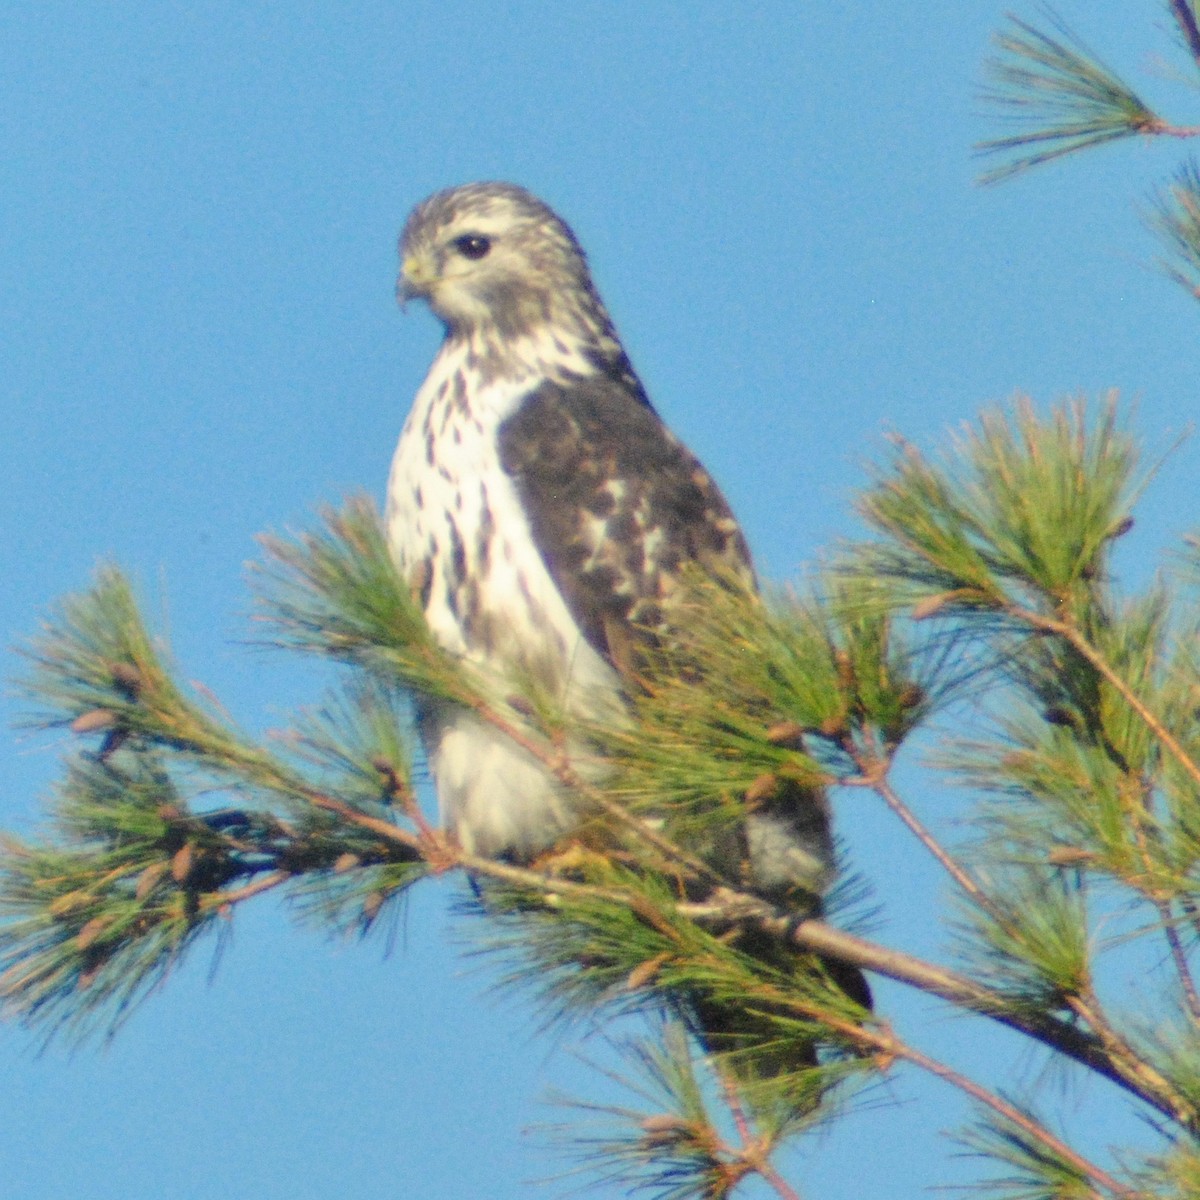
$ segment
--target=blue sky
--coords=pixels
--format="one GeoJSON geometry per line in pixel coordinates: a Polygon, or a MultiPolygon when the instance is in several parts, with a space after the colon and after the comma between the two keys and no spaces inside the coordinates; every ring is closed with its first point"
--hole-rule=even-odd
{"type": "MultiPolygon", "coordinates": [[[[722,481],[767,575],[786,579],[854,526],[848,502],[892,429],[926,445],[1019,389],[1042,399],[1120,388],[1149,451],[1160,452],[1196,418],[1195,304],[1152,267],[1157,250],[1136,215],[1180,148],[1116,148],[995,190],[975,187],[969,145],[989,132],[976,102],[980,64],[1005,3],[673,2],[443,0],[384,3],[0,4],[0,414],[0,576],[0,636],[10,645],[29,635],[56,596],[85,585],[98,561],[114,557],[132,571],[188,678],[200,679],[255,731],[318,694],[308,672],[248,650],[246,567],[260,531],[307,524],[316,505],[364,489],[380,497],[401,420],[437,346],[436,322],[394,306],[395,237],[410,206],[435,188],[485,177],[519,181],[548,199],[576,228],[631,354],[660,410],[722,481]]],[[[38,1050],[30,1034],[0,1026],[0,1175],[6,1195],[41,1200],[158,1196],[174,1200],[525,1196],[553,1166],[523,1129],[555,1115],[538,1105],[549,1083],[585,1095],[591,1085],[564,1035],[541,1035],[526,1003],[489,994],[489,971],[460,953],[465,927],[446,912],[453,888],[435,884],[416,896],[390,958],[375,944],[330,944],[269,902],[239,915],[214,980],[203,949],[107,1048],[38,1050]]],[[[897,1073],[874,1106],[788,1161],[806,1197],[915,1196],[943,1177],[948,1147],[936,1133],[962,1114],[939,1088],[897,1073]]],[[[857,795],[838,808],[854,862],[886,903],[885,937],[918,953],[938,945],[928,918],[942,885],[892,823],[857,795]]],[[[1145,0],[1095,7],[1064,1],[1059,8],[1099,50],[1195,121],[1194,95],[1178,85],[1164,5],[1145,0]]],[[[1124,565],[1140,581],[1194,518],[1197,447],[1189,441],[1170,458],[1143,504],[1124,565]]],[[[63,746],[3,732],[0,825],[29,832],[63,746]]],[[[884,986],[880,1005],[936,1052],[966,1064],[981,1042],[977,1028],[884,986]]],[[[951,822],[964,800],[936,795],[915,769],[906,775],[915,806],[951,822]]],[[[1102,1087],[1088,1082],[1067,1108],[1084,1112],[1102,1087]]],[[[997,1039],[986,1054],[1011,1061],[1017,1044],[997,1039]]]]}

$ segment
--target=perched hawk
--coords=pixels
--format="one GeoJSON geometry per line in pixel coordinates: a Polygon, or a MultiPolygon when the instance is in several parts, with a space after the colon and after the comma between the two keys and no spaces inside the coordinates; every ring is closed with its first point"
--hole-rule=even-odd
{"type": "MultiPolygon", "coordinates": [[[[388,488],[386,519],[392,553],[418,592],[431,628],[443,645],[501,682],[533,680],[572,712],[589,716],[622,710],[623,668],[647,629],[670,630],[672,597],[684,565],[697,562],[752,578],[747,547],[726,501],[698,460],[664,427],[633,370],[589,274],[584,253],[567,225],[531,193],[508,183],[477,183],[437,193],[415,208],[402,235],[401,298],[423,297],[445,326],[445,338],[398,442],[388,488]]],[[[422,714],[422,730],[444,820],[467,850],[525,862],[558,842],[579,821],[570,798],[532,755],[464,709],[432,702],[422,714]]],[[[806,894],[816,912],[833,868],[828,812],[819,792],[801,789],[746,816],[742,854],[749,864],[751,884],[768,895],[806,894]]],[[[834,967],[835,976],[856,999],[868,995],[858,972],[834,967]]]]}

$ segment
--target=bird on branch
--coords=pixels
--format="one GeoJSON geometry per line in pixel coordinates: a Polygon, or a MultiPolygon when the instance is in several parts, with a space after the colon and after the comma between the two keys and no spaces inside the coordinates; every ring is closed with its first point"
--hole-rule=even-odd
{"type": "MultiPolygon", "coordinates": [[[[529,681],[573,716],[588,720],[618,715],[635,689],[638,652],[651,639],[668,638],[686,572],[697,570],[754,584],[748,547],[727,502],[703,466],[663,423],[638,379],[591,277],[585,254],[571,230],[544,202],[512,183],[482,182],[438,192],[414,208],[401,237],[400,299],[424,299],[445,327],[445,338],[403,428],[387,485],[386,524],[391,551],[418,598],[436,640],[492,681],[529,681]]],[[[419,724],[444,823],[467,852],[526,864],[568,840],[586,818],[583,802],[544,761],[476,713],[444,700],[422,699],[419,724]]],[[[817,916],[835,870],[828,801],[821,789],[793,784],[747,808],[717,872],[768,898],[787,901],[798,916],[817,916]]],[[[706,1042],[739,1032],[738,1021],[701,1000],[690,1004],[706,1042]]],[[[856,969],[829,961],[823,965],[849,997],[869,1005],[868,986],[856,969]]],[[[795,951],[746,940],[751,953],[775,958],[795,951]]]]}

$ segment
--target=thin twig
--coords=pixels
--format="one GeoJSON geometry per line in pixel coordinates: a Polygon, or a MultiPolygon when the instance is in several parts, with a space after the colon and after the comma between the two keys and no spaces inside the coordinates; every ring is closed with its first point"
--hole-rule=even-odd
{"type": "MultiPolygon", "coordinates": [[[[552,876],[538,871],[514,866],[504,862],[467,853],[442,835],[437,853],[452,859],[454,865],[471,874],[485,876],[510,885],[536,891],[610,903],[629,904],[638,898],[618,889],[602,888],[552,876]]],[[[384,839],[414,852],[414,860],[423,860],[430,848],[424,839],[388,822],[361,812],[329,797],[314,795],[311,802],[316,806],[334,813],[351,823],[375,833],[384,839]]]]}
{"type": "MultiPolygon", "coordinates": [[[[759,897],[725,889],[704,903],[679,904],[675,912],[700,924],[751,925],[773,937],[883,975],[985,1016],[1020,1032],[1091,1069],[1169,1117],[1193,1129],[1200,1123],[1200,1114],[1159,1075],[1148,1076],[1142,1063],[1132,1070],[1120,1057],[1116,1057],[1095,1037],[1053,1016],[1019,1011],[1001,995],[950,970],[860,938],[816,920],[796,921],[779,913],[759,897]]],[[[649,911],[644,897],[626,890],[595,887],[466,853],[443,838],[445,850],[463,870],[521,888],[585,900],[636,906],[643,915],[659,924],[662,917],[649,911]]],[[[313,803],[420,855],[423,851],[422,838],[326,797],[317,796],[313,803]]]]}
{"type": "Polygon", "coordinates": [[[1162,893],[1154,884],[1155,868],[1144,818],[1148,816],[1152,793],[1148,785],[1142,788],[1143,798],[1140,804],[1127,796],[1124,788],[1120,792],[1145,874],[1145,886],[1135,881],[1131,886],[1142,892],[1158,912],[1189,1014],[1194,1022],[1200,1021],[1200,1001],[1184,946],[1178,935],[1170,896],[1162,893]]]}
{"type": "Polygon", "coordinates": [[[1097,996],[1089,983],[1079,994],[1066,997],[1066,1003],[1093,1031],[1114,1065],[1120,1066],[1125,1063],[1125,1070],[1131,1078],[1142,1081],[1144,1087],[1165,1095],[1172,1094],[1174,1090],[1168,1080],[1148,1064],[1109,1021],[1097,996]]]}
{"type": "Polygon", "coordinates": [[[1194,10],[1188,0],[1169,0],[1171,9],[1179,26],[1189,50],[1195,60],[1200,64],[1200,31],[1194,10]]]}
{"type": "Polygon", "coordinates": [[[753,1133],[733,1082],[722,1074],[719,1077],[724,1098],[744,1147],[749,1145],[753,1140],[753,1133]]]}
{"type": "Polygon", "coordinates": [[[1150,810],[1153,793],[1148,783],[1142,782],[1140,802],[1133,799],[1124,788],[1119,790],[1119,795],[1131,829],[1145,875],[1145,884],[1135,880],[1129,885],[1141,892],[1158,912],[1189,1014],[1194,1022],[1200,1022],[1200,1001],[1183,944],[1178,935],[1170,895],[1162,892],[1154,883],[1156,871],[1144,818],[1153,818],[1150,810]]]}
{"type": "MultiPolygon", "coordinates": [[[[1156,1110],[1193,1128],[1199,1122],[1195,1110],[1160,1078],[1149,1080],[1141,1071],[1130,1071],[1095,1038],[1069,1024],[1051,1016],[1016,1011],[1000,995],[956,973],[901,952],[885,948],[815,920],[796,921],[780,915],[760,898],[723,889],[718,900],[677,906],[678,914],[702,924],[751,924],[774,937],[875,972],[947,1000],[1014,1029],[1069,1057],[1137,1096],[1156,1110]]],[[[452,849],[458,865],[468,872],[527,889],[594,901],[635,905],[645,913],[645,898],[630,892],[586,885],[452,849]]],[[[420,840],[412,834],[324,797],[319,806],[420,853],[420,840]]]]}
{"type": "Polygon", "coordinates": [[[718,1072],[718,1076],[726,1105],[729,1110],[742,1143],[736,1150],[728,1147],[727,1152],[742,1162],[747,1168],[760,1176],[777,1194],[781,1200],[800,1200],[799,1194],[785,1181],[775,1168],[770,1158],[770,1146],[764,1138],[756,1137],[738,1095],[736,1087],[731,1080],[718,1072]]]}
{"type": "Polygon", "coordinates": [[[1122,1184],[1055,1136],[1042,1125],[1004,1099],[951,1068],[896,1039],[891,1039],[888,1049],[895,1057],[903,1059],[958,1088],[973,1099],[991,1109],[1007,1121],[1016,1126],[1068,1163],[1091,1183],[1094,1196],[1101,1197],[1103,1192],[1130,1200],[1138,1200],[1139,1194],[1122,1184]]]}
{"type": "Polygon", "coordinates": [[[1001,912],[963,866],[944,848],[895,791],[885,773],[875,770],[865,773],[863,784],[873,789],[884,801],[888,807],[917,838],[921,843],[971,899],[998,921],[1002,919],[1001,912]]]}
{"type": "MultiPolygon", "coordinates": [[[[1019,1011],[1003,996],[952,971],[868,941],[815,920],[794,921],[758,897],[721,888],[708,902],[677,905],[676,913],[702,924],[749,924],[778,939],[875,972],[932,994],[1017,1030],[1098,1073],[1133,1094],[1158,1111],[1194,1129],[1200,1124],[1200,1114],[1164,1080],[1135,1059],[1131,1065],[1123,1054],[1114,1054],[1101,1040],[1053,1016],[1019,1011]]],[[[665,918],[650,907],[644,897],[628,890],[596,887],[467,853],[443,837],[440,851],[465,871],[526,889],[592,901],[630,905],[658,926],[665,918]]],[[[312,803],[423,857],[428,849],[423,839],[384,820],[369,816],[331,798],[313,794],[312,803]]]]}
{"type": "Polygon", "coordinates": [[[221,908],[233,905],[279,886],[292,877],[292,871],[277,869],[237,889],[229,891],[220,891],[208,894],[201,899],[202,906],[221,908]]]}
{"type": "Polygon", "coordinates": [[[1200,786],[1200,765],[1188,754],[1177,740],[1103,656],[1082,634],[1073,624],[1014,605],[1009,610],[1012,616],[1036,628],[1061,637],[1116,689],[1130,707],[1183,768],[1196,784],[1200,786]]]}
{"type": "MultiPolygon", "coordinates": [[[[954,971],[858,937],[813,918],[797,922],[781,916],[753,897],[732,897],[726,919],[733,918],[803,948],[891,978],[1007,1026],[1076,1061],[1134,1095],[1159,1112],[1194,1130],[1200,1123],[1196,1108],[1157,1073],[1149,1073],[1141,1062],[1131,1069],[1121,1058],[1114,1056],[1098,1037],[1052,1015],[1022,1010],[998,993],[954,971]]],[[[720,904],[680,905],[679,912],[701,922],[719,919],[720,904]]]]}
{"type": "Polygon", "coordinates": [[[421,838],[388,821],[365,814],[344,803],[315,792],[309,794],[307,798],[313,806],[333,813],[348,821],[374,833],[388,841],[402,845],[415,852],[415,857],[424,857],[421,838]]]}
{"type": "Polygon", "coordinates": [[[742,1159],[777,1193],[781,1200],[801,1200],[799,1195],[782,1177],[776,1169],[768,1156],[752,1148],[744,1148],[741,1154],[742,1159]]]}
{"type": "Polygon", "coordinates": [[[821,1021],[849,1040],[878,1056],[881,1061],[905,1060],[959,1089],[1015,1125],[1068,1162],[1096,1187],[1127,1200],[1139,1200],[1138,1195],[1072,1149],[1040,1124],[999,1096],[967,1077],[909,1045],[896,1035],[890,1026],[865,1026],[823,1012],[809,1002],[798,1001],[776,989],[775,1001],[791,1008],[802,1016],[821,1021]]]}
{"type": "Polygon", "coordinates": [[[1163,923],[1165,936],[1174,962],[1189,1015],[1195,1024],[1200,1024],[1200,994],[1197,990],[1185,947],[1177,929],[1175,916],[1168,901],[1163,900],[1155,903],[1163,923]]]}

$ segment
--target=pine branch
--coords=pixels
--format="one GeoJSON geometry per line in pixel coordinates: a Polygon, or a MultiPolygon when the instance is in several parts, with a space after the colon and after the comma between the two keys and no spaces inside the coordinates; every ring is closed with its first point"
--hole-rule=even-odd
{"type": "Polygon", "coordinates": [[[1200,170],[1195,162],[1187,162],[1178,170],[1173,183],[1158,194],[1147,222],[1165,244],[1174,260],[1163,263],[1166,274],[1196,298],[1200,298],[1200,170]]]}
{"type": "MultiPolygon", "coordinates": [[[[201,705],[176,684],[163,653],[142,623],[129,584],[119,572],[106,567],[92,590],[67,600],[26,654],[34,668],[22,688],[41,708],[31,721],[44,727],[69,727],[82,739],[100,738],[98,752],[74,755],[57,796],[55,836],[43,844],[8,843],[0,858],[0,994],[8,1011],[55,1031],[118,1024],[204,932],[216,932],[237,904],[284,886],[325,893],[352,858],[357,881],[326,914],[352,906],[362,927],[370,926],[365,899],[397,896],[426,871],[415,832],[404,845],[363,838],[352,826],[321,814],[322,787],[298,768],[245,738],[214,710],[201,705]],[[233,805],[213,809],[213,798],[224,793],[233,805]]],[[[296,733],[293,742],[320,763],[346,796],[345,807],[386,812],[384,781],[375,764],[385,757],[404,759],[396,740],[397,710],[377,688],[352,688],[334,716],[296,733]]]]}
{"type": "Polygon", "coordinates": [[[38,845],[8,839],[0,851],[0,999],[8,1013],[53,1033],[116,1029],[202,935],[220,932],[238,904],[282,887],[332,875],[347,854],[393,896],[420,877],[424,869],[417,855],[344,836],[341,830],[319,818],[287,823],[268,811],[245,808],[195,812],[154,751],[127,747],[101,761],[83,755],[71,766],[60,792],[57,829],[51,839],[38,845]]]}
{"type": "MultiPolygon", "coordinates": [[[[969,872],[949,851],[945,849],[895,790],[887,776],[890,761],[882,757],[869,758],[858,754],[856,761],[862,772],[861,786],[872,789],[970,899],[982,908],[989,909],[991,903],[986,893],[969,872]]],[[[859,784],[856,780],[842,781],[850,785],[859,784]]]]}
{"type": "MultiPolygon", "coordinates": [[[[707,902],[675,904],[660,898],[659,908],[642,909],[653,921],[668,920],[664,913],[673,906],[681,917],[721,933],[737,927],[751,927],[771,937],[890,978],[982,1015],[1028,1036],[1110,1080],[1165,1115],[1190,1127],[1200,1127],[1200,1112],[1157,1073],[1146,1071],[1140,1062],[1123,1053],[1115,1057],[1100,1039],[1083,1032],[1075,1025],[1028,1004],[1016,1003],[1002,993],[947,969],[866,940],[813,919],[797,920],[750,894],[723,891],[707,902]]],[[[473,874],[508,884],[527,894],[546,892],[559,897],[626,909],[645,903],[641,887],[588,885],[457,853],[458,864],[473,874]]],[[[629,949],[630,961],[617,967],[610,978],[624,983],[639,962],[653,961],[663,950],[657,945],[650,950],[629,949]]],[[[598,988],[588,988],[592,999],[607,992],[608,982],[603,980],[598,988]]],[[[638,987],[656,981],[653,974],[638,980],[638,987]]],[[[809,1009],[809,1015],[828,1016],[828,1009],[809,1009]]]]}
{"type": "Polygon", "coordinates": [[[1157,115],[1128,84],[1094,54],[1048,9],[1045,17],[1056,33],[1050,34],[1010,15],[1008,29],[995,37],[998,53],[985,66],[992,85],[983,92],[983,100],[1003,117],[1024,126],[1019,133],[982,141],[975,149],[982,155],[1011,155],[1006,163],[983,174],[981,182],[994,183],[1066,155],[1129,137],[1155,135],[1194,137],[1200,129],[1173,126],[1157,115]]]}
{"type": "MultiPolygon", "coordinates": [[[[630,1075],[599,1069],[623,1091],[631,1095],[636,1106],[594,1103],[560,1096],[555,1102],[573,1112],[572,1123],[544,1126],[540,1131],[552,1148],[574,1165],[566,1178],[583,1178],[586,1186],[649,1194],[662,1200],[702,1200],[727,1196],[755,1174],[782,1200],[798,1200],[798,1195],[773,1166],[772,1155],[795,1129],[792,1125],[757,1125],[744,1110],[733,1088],[715,1089],[724,1099],[730,1121],[724,1121],[707,1100],[703,1075],[680,1024],[669,1021],[651,1039],[639,1038],[611,1044],[616,1054],[632,1070],[630,1075]]],[[[804,1129],[812,1125],[811,1116],[800,1124],[804,1129]]]]}
{"type": "Polygon", "coordinates": [[[1140,1080],[1144,1088],[1160,1095],[1171,1097],[1175,1105],[1175,1119],[1193,1131],[1198,1129],[1195,1106],[1159,1071],[1146,1062],[1144,1058],[1109,1020],[1089,978],[1076,992],[1066,998],[1067,1004],[1096,1035],[1112,1062],[1119,1064],[1124,1075],[1129,1078],[1140,1080]]]}
{"type": "MultiPolygon", "coordinates": [[[[1101,1198],[1106,1194],[1131,1200],[1135,1195],[1133,1190],[1124,1186],[1050,1132],[1045,1126],[1015,1105],[966,1076],[906,1043],[889,1026],[878,1027],[845,1019],[832,1013],[820,1012],[820,1019],[862,1050],[874,1054],[882,1067],[899,1060],[908,1062],[956,1088],[995,1113],[998,1118],[1069,1169],[1076,1177],[1099,1189],[1095,1194],[1101,1198]]],[[[789,997],[780,997],[781,1002],[791,1003],[801,1012],[808,1006],[802,1000],[798,1005],[789,997]]]]}
{"type": "Polygon", "coordinates": [[[1138,456],[1131,438],[1118,424],[1115,394],[1103,401],[1098,418],[1090,423],[1087,403],[1081,398],[1060,405],[1043,420],[1029,398],[1018,396],[1009,413],[986,412],[977,427],[952,440],[945,462],[930,462],[914,447],[898,438],[891,461],[858,503],[861,514],[885,540],[852,547],[844,571],[886,585],[890,603],[910,605],[917,620],[967,618],[997,633],[1013,628],[1005,608],[1035,598],[1055,607],[1087,599],[1104,575],[1112,542],[1131,528],[1130,508],[1145,482],[1133,478],[1138,456]]]}
{"type": "Polygon", "coordinates": [[[362,501],[327,516],[321,532],[274,543],[269,618],[282,642],[354,667],[352,680],[267,747],[243,735],[224,714],[177,684],[163,649],[144,627],[123,576],[108,570],[90,594],[67,601],[32,650],[40,723],[100,742],[96,753],[75,756],[60,798],[57,835],[43,846],[9,845],[0,868],[0,985],[15,1011],[56,1028],[126,1013],[197,938],[239,904],[276,891],[302,896],[323,924],[368,930],[388,900],[428,873],[462,870],[474,882],[493,942],[517,961],[551,1012],[669,1009],[691,1023],[724,1079],[731,1130],[682,1111],[640,1113],[612,1155],[685,1196],[724,1195],[754,1173],[782,1198],[792,1195],[769,1156],[786,1132],[809,1127],[858,1084],[900,1059],[943,1079],[992,1109],[992,1128],[1027,1172],[1098,1197],[1133,1194],[1016,1103],[923,1053],[851,999],[839,963],[885,976],[1014,1030],[1100,1075],[1186,1131],[1199,1129],[1197,1071],[1185,1047],[1134,1035],[1096,999],[1097,949],[1080,879],[1098,876],[1154,912],[1186,1003],[1196,1004],[1178,913],[1193,913],[1200,731],[1194,717],[1200,665],[1163,589],[1120,603],[1111,588],[1111,543],[1129,529],[1137,452],[1110,404],[1092,421],[1080,402],[1040,419],[1026,402],[1009,417],[990,415],[941,464],[903,444],[862,503],[880,538],[850,551],[847,566],[809,594],[757,599],[723,581],[686,581],[678,637],[646,654],[628,716],[603,727],[572,720],[547,699],[473,672],[438,649],[389,557],[376,514],[362,501]],[[824,815],[824,787],[870,785],[960,885],[971,977],[809,918],[830,881],[818,863],[810,896],[758,896],[735,847],[746,813],[782,798],[824,815]],[[472,856],[424,819],[410,781],[411,754],[404,728],[411,690],[464,707],[527,750],[587,813],[579,838],[534,868],[472,856]],[[1002,801],[985,811],[984,836],[968,858],[941,844],[889,784],[887,771],[914,730],[966,692],[998,706],[993,737],[943,752],[944,765],[1002,801]],[[704,1011],[746,1019],[705,1028],[704,1011]]]}
{"type": "MultiPolygon", "coordinates": [[[[1025,1011],[1047,1014],[1065,1006],[1090,1027],[1111,1074],[1173,1119],[1193,1129],[1197,1118],[1189,1087],[1145,1062],[1142,1051],[1120,1035],[1094,999],[1086,912],[1055,881],[1066,873],[1104,875],[1158,912],[1191,903],[1198,849],[1193,812],[1200,778],[1194,723],[1197,670],[1191,656],[1171,662],[1168,653],[1171,607],[1161,589],[1121,606],[1109,594],[1109,546],[1129,528],[1136,454],[1109,405],[1091,428],[1078,404],[1041,420],[1023,403],[1009,423],[985,416],[981,431],[960,439],[953,462],[935,465],[906,445],[863,502],[863,512],[887,539],[855,549],[850,569],[874,580],[895,607],[974,635],[1006,667],[993,683],[1001,737],[939,756],[963,780],[1001,798],[986,816],[980,849],[992,884],[987,902],[973,901],[974,973],[1025,1011]]],[[[1167,937],[1185,1003],[1191,974],[1183,946],[1167,937]]]]}
{"type": "Polygon", "coordinates": [[[993,1191],[1005,1196],[1084,1196],[1100,1200],[1109,1197],[1143,1200],[1146,1194],[1139,1188],[1122,1184],[1077,1154],[1052,1135],[1046,1136],[1045,1122],[1039,1120],[1029,1108],[1001,1097],[1002,1106],[980,1103],[980,1120],[956,1138],[968,1151],[1005,1168],[1009,1174],[978,1183],[980,1190],[993,1191]]]}
{"type": "Polygon", "coordinates": [[[1142,1195],[1149,1197],[1161,1197],[1173,1200],[1187,1200],[1200,1193],[1200,1147],[1183,1139],[1171,1143],[1162,1154],[1144,1154],[1139,1157],[1139,1166],[1132,1174],[1142,1195]]]}
{"type": "Polygon", "coordinates": [[[1062,620],[1012,604],[1007,612],[1010,616],[1034,629],[1060,637],[1087,662],[1112,687],[1192,780],[1196,785],[1200,786],[1200,762],[1185,749],[1180,741],[1102,653],[1071,620],[1062,620]]]}
{"type": "Polygon", "coordinates": [[[273,633],[272,645],[318,655],[359,667],[392,686],[400,682],[423,694],[468,704],[479,697],[480,680],[469,677],[464,665],[440,647],[433,637],[406,580],[402,579],[389,551],[383,526],[372,502],[364,496],[350,499],[342,510],[327,508],[321,513],[323,529],[290,537],[263,536],[268,561],[256,571],[262,620],[273,633]]]}
{"type": "Polygon", "coordinates": [[[1189,1127],[1200,1127],[1200,1114],[1194,1105],[1161,1077],[1153,1078],[1111,1054],[1098,1038],[1080,1030],[1076,1024],[1018,1002],[994,989],[948,969],[889,948],[883,947],[816,920],[795,921],[779,915],[763,913],[751,898],[730,898],[727,910],[693,906],[683,908],[685,914],[701,920],[729,920],[734,913],[769,935],[792,940],[799,947],[826,955],[905,984],[1007,1026],[1090,1069],[1134,1095],[1159,1112],[1189,1127]]]}
{"type": "Polygon", "coordinates": [[[1185,44],[1196,63],[1200,66],[1200,19],[1197,14],[1197,9],[1192,0],[1168,0],[1170,9],[1178,25],[1185,44]]]}

